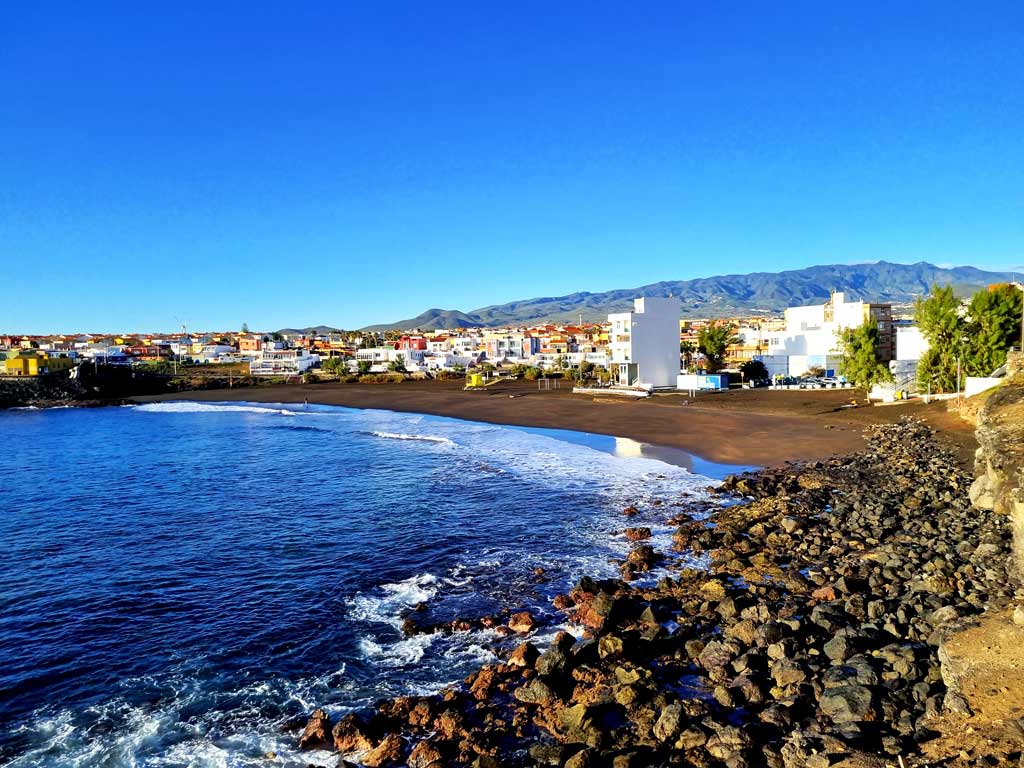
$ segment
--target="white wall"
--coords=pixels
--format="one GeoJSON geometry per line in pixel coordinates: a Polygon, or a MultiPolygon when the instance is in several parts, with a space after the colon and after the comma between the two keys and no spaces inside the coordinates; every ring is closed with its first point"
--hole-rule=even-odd
{"type": "Polygon", "coordinates": [[[679,343],[679,319],[681,312],[679,300],[674,298],[645,297],[634,300],[634,312],[608,315],[612,326],[612,363],[630,362],[637,365],[639,383],[656,387],[676,387],[676,378],[680,371],[679,343]],[[628,333],[630,337],[628,342],[614,342],[617,335],[628,333]]]}
{"type": "Polygon", "coordinates": [[[964,392],[965,396],[969,397],[1000,385],[1003,381],[1003,378],[983,377],[966,377],[964,392]]]}
{"type": "Polygon", "coordinates": [[[896,326],[896,360],[903,361],[919,361],[928,348],[928,343],[917,326],[896,326]]]}

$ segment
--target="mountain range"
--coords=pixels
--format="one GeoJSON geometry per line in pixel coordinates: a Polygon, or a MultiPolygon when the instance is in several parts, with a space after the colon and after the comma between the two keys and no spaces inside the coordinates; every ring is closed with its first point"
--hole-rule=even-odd
{"type": "Polygon", "coordinates": [[[825,302],[833,291],[845,291],[849,298],[904,305],[929,292],[932,285],[953,285],[958,294],[966,295],[990,284],[1024,280],[1024,274],[1017,272],[991,272],[972,267],[941,267],[925,262],[902,264],[880,261],[875,263],[822,265],[780,272],[763,272],[661,282],[628,289],[619,289],[597,293],[580,292],[558,297],[543,297],[492,305],[469,311],[430,309],[413,318],[369,326],[363,330],[379,331],[392,328],[404,330],[431,330],[447,328],[486,327],[554,322],[591,321],[605,320],[607,313],[632,310],[634,297],[674,295],[681,300],[683,317],[716,317],[760,313],[779,313],[787,307],[825,302]]]}

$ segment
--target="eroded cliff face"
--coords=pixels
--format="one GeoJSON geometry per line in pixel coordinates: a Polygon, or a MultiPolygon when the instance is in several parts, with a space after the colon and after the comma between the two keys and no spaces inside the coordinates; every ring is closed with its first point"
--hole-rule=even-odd
{"type": "Polygon", "coordinates": [[[1014,536],[1014,558],[1018,579],[1024,579],[1024,354],[1011,353],[1008,363],[1008,380],[988,398],[978,415],[977,437],[979,445],[975,463],[976,479],[970,490],[970,499],[977,508],[992,510],[1009,517],[1014,536]]]}

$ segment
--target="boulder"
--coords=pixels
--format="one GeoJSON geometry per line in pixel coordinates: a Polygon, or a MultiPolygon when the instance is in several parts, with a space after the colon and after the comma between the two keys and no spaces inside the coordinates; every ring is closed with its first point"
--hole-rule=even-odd
{"type": "Polygon", "coordinates": [[[520,634],[527,634],[532,631],[536,626],[536,622],[530,611],[521,611],[511,615],[508,622],[508,627],[514,632],[520,634]]]}
{"type": "Polygon", "coordinates": [[[652,535],[652,531],[649,527],[643,526],[645,527],[638,527],[626,528],[624,531],[625,536],[630,541],[640,541],[650,539],[652,535]]]}
{"type": "Polygon", "coordinates": [[[534,678],[518,688],[514,691],[513,696],[516,700],[528,704],[542,704],[554,698],[554,693],[548,684],[538,678],[534,678]]]}
{"type": "Polygon", "coordinates": [[[807,672],[797,663],[788,659],[780,659],[771,664],[771,675],[776,684],[781,687],[798,684],[804,682],[807,678],[807,672]]]}
{"type": "Polygon", "coordinates": [[[330,747],[331,743],[330,731],[331,727],[329,715],[322,709],[316,709],[310,717],[299,740],[299,749],[325,749],[330,747]]]}
{"type": "Polygon", "coordinates": [[[855,684],[824,689],[818,701],[819,707],[824,715],[830,717],[834,723],[846,723],[878,720],[878,713],[874,705],[874,698],[870,689],[864,686],[855,684]]]}
{"type": "Polygon", "coordinates": [[[653,731],[655,738],[662,742],[666,742],[674,738],[679,732],[682,724],[683,712],[682,707],[678,704],[670,704],[662,709],[654,726],[653,731]]]}
{"type": "Polygon", "coordinates": [[[442,755],[436,746],[429,741],[421,741],[414,747],[409,756],[407,762],[408,768],[430,768],[434,766],[440,766],[442,762],[442,755]]]}
{"type": "Polygon", "coordinates": [[[367,752],[361,759],[361,763],[369,768],[382,768],[386,766],[398,765],[402,763],[404,743],[401,737],[397,734],[389,734],[378,745],[367,752]]]}
{"type": "Polygon", "coordinates": [[[349,714],[342,718],[334,727],[332,731],[332,739],[335,749],[342,753],[347,753],[372,749],[373,744],[362,721],[355,714],[349,714]]]}
{"type": "Polygon", "coordinates": [[[540,654],[536,646],[530,642],[524,642],[513,650],[507,661],[508,665],[524,668],[532,668],[536,662],[540,654]]]}
{"type": "Polygon", "coordinates": [[[705,748],[709,754],[720,760],[725,761],[749,748],[752,743],[752,739],[745,731],[733,726],[719,726],[716,731],[708,738],[705,748]]]}

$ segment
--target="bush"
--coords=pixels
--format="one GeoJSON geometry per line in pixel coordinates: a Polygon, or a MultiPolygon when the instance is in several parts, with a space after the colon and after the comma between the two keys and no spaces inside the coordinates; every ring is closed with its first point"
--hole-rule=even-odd
{"type": "Polygon", "coordinates": [[[303,382],[307,384],[319,382],[319,378],[317,374],[313,372],[305,372],[303,375],[303,382]]]}
{"type": "Polygon", "coordinates": [[[396,383],[404,382],[405,378],[402,374],[392,373],[386,374],[364,374],[358,377],[359,384],[373,384],[396,383]]]}
{"type": "Polygon", "coordinates": [[[360,381],[360,376],[356,374],[349,374],[341,377],[340,381],[347,384],[356,383],[360,381]]]}
{"type": "Polygon", "coordinates": [[[523,377],[524,378],[529,381],[534,381],[540,378],[543,372],[539,368],[530,366],[524,369],[522,373],[523,377]]]}
{"type": "Polygon", "coordinates": [[[452,380],[463,378],[461,374],[455,371],[447,370],[439,370],[434,373],[434,378],[441,381],[452,380]]]}

